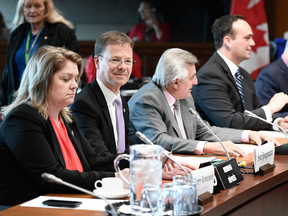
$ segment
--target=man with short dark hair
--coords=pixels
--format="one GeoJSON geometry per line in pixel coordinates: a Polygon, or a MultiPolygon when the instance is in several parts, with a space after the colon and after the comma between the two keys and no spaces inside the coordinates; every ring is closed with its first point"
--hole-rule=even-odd
{"type": "Polygon", "coordinates": [[[250,58],[250,53],[255,43],[253,39],[253,33],[250,25],[246,22],[244,17],[239,15],[226,15],[216,20],[212,27],[212,31],[215,43],[216,52],[213,55],[199,70],[197,74],[198,81],[198,85],[193,88],[192,94],[195,101],[196,108],[202,118],[206,120],[211,124],[222,127],[257,130],[272,129],[271,125],[260,120],[247,116],[244,112],[246,109],[263,118],[272,123],[272,121],[287,130],[288,117],[282,119],[273,114],[281,109],[288,101],[288,96],[282,92],[274,95],[266,106],[263,106],[256,95],[253,81],[249,73],[238,65],[243,61],[250,58]]]}

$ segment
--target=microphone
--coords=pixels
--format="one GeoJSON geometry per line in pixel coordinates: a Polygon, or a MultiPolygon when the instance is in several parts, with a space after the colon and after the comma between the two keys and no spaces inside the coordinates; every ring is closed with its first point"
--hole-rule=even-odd
{"type": "Polygon", "coordinates": [[[103,200],[109,205],[111,209],[113,214],[111,215],[116,216],[117,216],[117,214],[114,208],[108,201],[106,198],[100,195],[96,195],[90,191],[80,187],[64,181],[61,179],[51,174],[47,173],[42,173],[41,177],[45,180],[51,183],[61,184],[77,190],[82,192],[93,196],[94,197],[99,198],[103,200]]]}
{"type": "Polygon", "coordinates": [[[288,153],[288,137],[287,134],[284,129],[280,126],[274,123],[270,122],[265,119],[258,116],[250,111],[246,110],[243,112],[248,116],[255,118],[256,118],[269,124],[275,126],[281,130],[285,135],[286,137],[286,141],[287,143],[283,144],[279,146],[275,146],[275,154],[278,155],[287,155],[288,153]]]}
{"type": "Polygon", "coordinates": [[[220,188],[222,185],[223,189],[226,189],[231,188],[235,186],[244,179],[241,172],[239,167],[237,164],[236,158],[231,159],[226,148],[220,139],[216,135],[205,123],[196,111],[191,108],[189,108],[189,112],[201,122],[207,129],[219,142],[222,146],[226,153],[227,160],[214,165],[216,177],[217,177],[217,186],[215,186],[220,188]]]}
{"type": "MultiPolygon", "coordinates": [[[[148,144],[153,145],[155,144],[153,143],[142,133],[138,131],[135,134],[139,139],[148,144]]],[[[174,159],[168,154],[164,151],[163,150],[163,154],[179,166],[185,173],[188,179],[189,179],[189,175],[186,170],[185,170],[181,164],[174,159]]]]}
{"type": "Polygon", "coordinates": [[[230,160],[231,159],[226,148],[222,142],[219,138],[205,123],[196,111],[191,108],[189,108],[189,112],[201,122],[207,129],[219,142],[222,146],[226,153],[227,160],[230,160]]]}

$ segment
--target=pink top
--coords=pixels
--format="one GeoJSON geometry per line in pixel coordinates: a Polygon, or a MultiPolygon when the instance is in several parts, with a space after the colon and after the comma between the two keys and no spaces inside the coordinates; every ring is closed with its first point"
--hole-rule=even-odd
{"type": "Polygon", "coordinates": [[[71,170],[77,170],[81,172],[83,172],[83,169],[82,164],[74,147],[69,137],[65,126],[62,120],[59,117],[60,128],[58,128],[58,127],[52,118],[49,116],[51,122],[55,132],[62,151],[62,152],[66,166],[66,169],[71,170]]]}

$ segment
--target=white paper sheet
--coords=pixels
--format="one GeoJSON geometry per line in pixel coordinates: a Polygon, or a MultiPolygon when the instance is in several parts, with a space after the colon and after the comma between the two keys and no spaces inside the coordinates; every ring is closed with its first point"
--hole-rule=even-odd
{"type": "Polygon", "coordinates": [[[238,146],[244,151],[246,155],[250,153],[253,153],[254,149],[258,146],[257,145],[247,144],[235,144],[238,146]]]}
{"type": "Polygon", "coordinates": [[[285,134],[281,133],[283,132],[275,131],[260,131],[258,132],[264,133],[272,137],[281,138],[286,138],[285,134]]]}
{"type": "MultiPolygon", "coordinates": [[[[24,203],[20,206],[25,207],[32,207],[51,208],[71,209],[87,210],[104,211],[105,211],[105,207],[107,204],[106,202],[100,199],[92,198],[72,198],[64,197],[44,196],[39,196],[39,197],[24,203]],[[81,201],[82,203],[79,207],[75,208],[55,207],[44,205],[43,206],[42,202],[49,199],[59,200],[76,201],[81,201]]],[[[126,200],[107,200],[111,203],[113,203],[125,201],[126,200]]]]}
{"type": "Polygon", "coordinates": [[[198,167],[202,163],[209,162],[214,160],[218,158],[216,157],[207,157],[191,156],[186,157],[180,156],[175,156],[173,155],[174,158],[178,161],[184,161],[192,164],[198,167]]]}

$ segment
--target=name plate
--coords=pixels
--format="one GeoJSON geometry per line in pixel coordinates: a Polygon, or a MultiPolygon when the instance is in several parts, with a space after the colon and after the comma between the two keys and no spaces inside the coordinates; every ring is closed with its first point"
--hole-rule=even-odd
{"type": "MultiPolygon", "coordinates": [[[[197,194],[200,195],[205,193],[206,192],[213,194],[214,185],[214,181],[217,181],[214,175],[214,167],[213,165],[209,165],[209,166],[204,167],[197,170],[192,171],[190,174],[193,179],[197,180],[197,194]]],[[[216,184],[218,183],[216,182],[215,182],[216,184]]]]}
{"type": "Polygon", "coordinates": [[[254,149],[253,155],[254,163],[254,167],[255,173],[259,171],[259,168],[269,163],[271,165],[275,164],[274,163],[275,149],[274,142],[269,142],[265,144],[257,147],[257,148],[254,149]]]}
{"type": "Polygon", "coordinates": [[[215,165],[215,172],[217,179],[218,182],[217,187],[225,189],[231,188],[235,186],[244,179],[238,166],[237,162],[235,158],[234,158],[225,161],[221,163],[215,165]]]}

